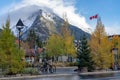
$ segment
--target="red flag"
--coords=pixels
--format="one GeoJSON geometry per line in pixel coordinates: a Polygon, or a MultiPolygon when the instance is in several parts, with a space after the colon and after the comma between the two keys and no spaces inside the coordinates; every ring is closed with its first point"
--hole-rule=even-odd
{"type": "Polygon", "coordinates": [[[95,18],[98,18],[98,14],[97,15],[96,13],[95,18]]]}
{"type": "Polygon", "coordinates": [[[92,20],[92,17],[90,17],[90,20],[92,20]]]}
{"type": "Polygon", "coordinates": [[[90,17],[90,20],[98,18],[98,14],[95,15],[90,17]]]}

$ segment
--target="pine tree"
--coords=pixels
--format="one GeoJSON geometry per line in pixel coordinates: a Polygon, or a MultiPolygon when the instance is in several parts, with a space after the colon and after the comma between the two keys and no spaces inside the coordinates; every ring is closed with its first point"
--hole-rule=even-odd
{"type": "Polygon", "coordinates": [[[17,44],[15,43],[16,39],[11,30],[10,29],[10,22],[9,18],[4,26],[3,24],[3,28],[0,36],[0,61],[1,65],[0,63],[2,69],[7,69],[8,71],[4,73],[11,73],[12,74],[20,72],[24,67],[24,63],[21,59],[24,57],[24,53],[22,49],[20,51],[17,44]]]}
{"type": "Polygon", "coordinates": [[[90,54],[91,50],[90,52],[90,48],[87,42],[86,36],[84,34],[78,45],[77,49],[77,53],[78,65],[78,69],[80,69],[84,67],[87,67],[89,72],[90,71],[93,69],[93,63],[92,58],[90,54]]]}
{"type": "Polygon", "coordinates": [[[36,38],[37,37],[34,30],[30,30],[30,32],[29,32],[27,40],[29,45],[31,49],[34,48],[35,48],[36,38]]]}
{"type": "Polygon", "coordinates": [[[40,55],[37,50],[38,50],[38,46],[39,48],[43,48],[43,44],[41,40],[40,42],[39,36],[36,34],[34,29],[31,29],[28,35],[27,42],[29,44],[29,48],[27,49],[34,49],[35,54],[35,58],[36,57],[34,62],[35,62],[39,61],[40,55]]]}

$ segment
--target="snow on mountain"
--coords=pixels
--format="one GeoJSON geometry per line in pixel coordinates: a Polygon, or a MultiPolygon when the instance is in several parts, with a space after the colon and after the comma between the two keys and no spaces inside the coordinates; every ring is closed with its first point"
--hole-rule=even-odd
{"type": "MultiPolygon", "coordinates": [[[[23,18],[21,19],[26,20],[27,17],[34,12],[41,8],[43,10],[46,12],[52,13],[51,12],[56,14],[61,18],[63,18],[63,15],[66,14],[69,22],[70,24],[74,25],[88,33],[92,31],[88,30],[92,27],[88,26],[90,25],[86,23],[85,17],[81,15],[76,13],[76,11],[75,13],[76,9],[73,4],[74,4],[74,1],[70,0],[68,3],[68,1],[58,0],[21,0],[21,2],[16,4],[8,9],[11,9],[9,10],[8,11],[9,15],[12,16],[13,14],[14,19],[11,19],[13,25],[12,26],[15,24],[17,23],[15,22],[19,19],[17,18],[23,18]]],[[[6,20],[1,19],[3,18],[5,17],[3,17],[1,18],[0,17],[0,22],[2,23],[6,20]]],[[[25,24],[28,25],[30,24],[25,24]]],[[[45,13],[44,15],[46,15],[45,13]]]]}
{"type": "MultiPolygon", "coordinates": [[[[24,29],[22,30],[24,34],[24,37],[26,37],[28,32],[27,31],[27,30],[34,29],[35,29],[37,34],[41,37],[41,35],[43,39],[43,37],[45,38],[49,36],[50,32],[57,32],[55,31],[59,32],[61,23],[65,22],[64,21],[62,18],[55,13],[54,14],[53,10],[47,7],[44,6],[32,5],[27,6],[29,5],[25,6],[24,6],[20,8],[13,10],[8,14],[4,15],[3,18],[0,18],[0,22],[5,23],[6,18],[4,17],[7,15],[9,15],[11,22],[11,28],[15,35],[17,35],[16,30],[17,32],[16,27],[17,26],[15,26],[18,20],[21,19],[25,25],[24,29]]],[[[89,30],[88,29],[83,27],[82,30],[73,25],[70,26],[72,27],[70,27],[73,33],[77,36],[78,36],[77,39],[79,36],[80,34],[81,36],[81,32],[83,34],[85,30],[85,32],[89,32],[89,30]],[[83,29],[84,31],[82,31],[83,29]]]]}
{"type": "MultiPolygon", "coordinates": [[[[31,6],[24,6],[18,9],[14,10],[13,10],[9,13],[5,14],[2,16],[0,16],[1,17],[0,20],[0,24],[4,24],[6,20],[8,17],[9,15],[11,22],[11,27],[12,31],[16,34],[16,26],[14,25],[16,25],[18,20],[21,19],[25,25],[25,28],[23,29],[29,29],[33,23],[40,9],[44,9],[48,11],[51,11],[47,9],[49,8],[47,8],[34,5],[29,5],[31,6]]],[[[45,13],[42,14],[45,16],[45,13]]],[[[50,19],[49,17],[48,19],[50,19]]]]}

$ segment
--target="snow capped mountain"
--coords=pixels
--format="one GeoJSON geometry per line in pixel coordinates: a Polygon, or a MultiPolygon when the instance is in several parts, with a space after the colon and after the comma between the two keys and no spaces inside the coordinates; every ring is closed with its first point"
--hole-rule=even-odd
{"type": "MultiPolygon", "coordinates": [[[[20,2],[15,4],[12,6],[8,6],[7,9],[5,7],[4,11],[6,11],[7,15],[13,13],[14,19],[11,20],[12,22],[16,22],[16,20],[19,20],[15,18],[23,18],[23,20],[26,20],[24,19],[30,15],[28,14],[30,14],[35,11],[41,8],[43,10],[47,12],[51,12],[49,13],[53,12],[59,16],[61,18],[63,18],[63,15],[66,14],[69,22],[70,24],[74,25],[88,33],[91,32],[91,28],[89,24],[87,23],[85,18],[84,16],[79,14],[80,13],[76,13],[76,7],[74,5],[74,0],[67,1],[65,0],[21,0],[20,2]],[[25,15],[22,15],[23,14],[25,15]]],[[[2,19],[6,18],[5,17],[1,17],[4,15],[0,16],[0,23],[2,23],[2,24],[6,21],[2,19]]],[[[16,23],[12,23],[14,24],[16,23]]]]}
{"type": "MultiPolygon", "coordinates": [[[[31,29],[34,29],[35,30],[37,35],[42,39],[44,39],[48,38],[51,32],[52,32],[56,33],[60,31],[60,27],[61,27],[64,21],[64,19],[63,19],[57,15],[57,14],[53,12],[53,10],[49,8],[44,6],[30,5],[28,6],[24,6],[20,8],[10,11],[9,15],[11,20],[11,28],[12,30],[15,34],[16,36],[16,26],[15,26],[18,20],[21,19],[23,22],[25,26],[22,33],[23,33],[22,36],[23,39],[26,39],[26,37],[31,29]]],[[[86,28],[85,28],[83,32],[83,29],[81,29],[75,26],[70,24],[70,27],[69,27],[72,32],[75,36],[76,39],[80,38],[81,35],[85,33],[86,34],[89,36],[89,34],[87,32],[90,30],[86,28]]],[[[4,18],[1,18],[0,21],[4,21],[7,19],[5,18],[4,17],[5,20],[2,19],[4,18]]]]}

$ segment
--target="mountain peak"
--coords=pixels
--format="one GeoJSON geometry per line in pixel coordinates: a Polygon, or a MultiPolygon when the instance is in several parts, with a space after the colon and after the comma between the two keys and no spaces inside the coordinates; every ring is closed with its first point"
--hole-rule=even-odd
{"type": "MultiPolygon", "coordinates": [[[[31,19],[34,18],[34,19],[30,27],[24,32],[23,31],[23,35],[22,38],[25,39],[26,39],[28,34],[29,34],[30,30],[34,30],[37,36],[39,36],[39,39],[42,40],[46,40],[49,36],[51,33],[59,33],[61,29],[62,24],[64,23],[64,19],[61,18],[54,13],[53,12],[51,13],[52,12],[47,12],[41,9],[37,10],[39,11],[33,13],[31,19]]],[[[73,35],[74,33],[75,39],[79,39],[81,35],[82,36],[84,34],[88,35],[89,37],[89,34],[78,28],[77,27],[70,24],[69,23],[69,27],[72,33],[73,35]]]]}
{"type": "MultiPolygon", "coordinates": [[[[49,8],[44,6],[30,5],[28,6],[24,6],[11,12],[10,14],[11,22],[11,28],[14,32],[16,35],[15,24],[17,23],[16,20],[17,22],[20,18],[22,20],[25,26],[25,28],[23,30],[24,37],[26,37],[30,29],[34,29],[35,30],[37,35],[39,35],[39,38],[40,36],[42,40],[42,38],[44,39],[48,37],[49,37],[50,33],[55,32],[53,33],[58,33],[60,30],[61,24],[63,24],[64,20],[65,19],[63,19],[55,13],[54,13],[52,9],[49,8]]],[[[82,34],[87,32],[88,31],[84,31],[76,26],[75,26],[71,24],[70,23],[70,28],[72,32],[75,36],[76,40],[77,39],[79,38],[77,37],[81,35],[82,32],[82,34]]]]}

